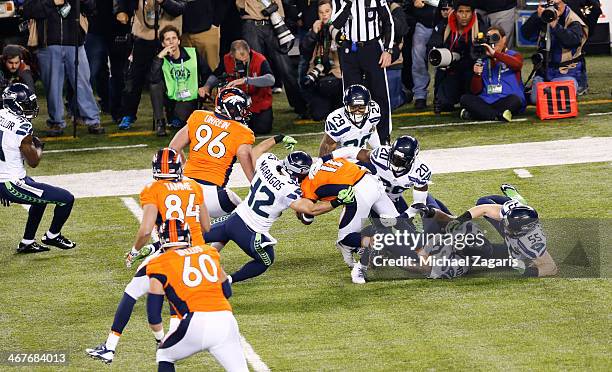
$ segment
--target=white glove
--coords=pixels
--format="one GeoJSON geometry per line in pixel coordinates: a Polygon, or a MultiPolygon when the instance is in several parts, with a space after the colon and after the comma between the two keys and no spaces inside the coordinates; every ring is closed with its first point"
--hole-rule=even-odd
{"type": "Polygon", "coordinates": [[[320,158],[315,158],[310,168],[308,177],[313,180],[315,176],[320,169],[323,165],[324,164],[322,159],[320,158]]]}

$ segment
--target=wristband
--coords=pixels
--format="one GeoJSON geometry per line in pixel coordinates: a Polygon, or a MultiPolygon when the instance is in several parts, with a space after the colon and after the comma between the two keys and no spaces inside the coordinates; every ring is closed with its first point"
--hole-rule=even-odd
{"type": "Polygon", "coordinates": [[[472,216],[470,212],[468,211],[464,212],[462,215],[457,218],[457,221],[462,224],[472,219],[472,216]]]}
{"type": "Polygon", "coordinates": [[[273,137],[275,141],[276,144],[280,143],[281,142],[282,142],[285,137],[285,135],[283,134],[279,134],[273,137]]]}
{"type": "Polygon", "coordinates": [[[330,203],[333,208],[337,208],[338,206],[342,205],[342,202],[336,198],[332,200],[330,203]]]}

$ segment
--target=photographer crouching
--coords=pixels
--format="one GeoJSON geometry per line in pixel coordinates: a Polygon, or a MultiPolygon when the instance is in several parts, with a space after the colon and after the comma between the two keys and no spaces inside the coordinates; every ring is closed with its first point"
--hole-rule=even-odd
{"type": "Polygon", "coordinates": [[[491,26],[486,35],[480,34],[475,42],[474,53],[479,58],[473,68],[474,74],[471,81],[471,94],[466,94],[461,97],[461,111],[460,118],[465,119],[512,121],[512,116],[524,111],[526,104],[521,74],[523,59],[521,54],[513,50],[507,50],[507,38],[503,28],[496,26],[491,26]]]}
{"type": "Polygon", "coordinates": [[[467,93],[471,81],[473,66],[476,59],[472,55],[473,42],[480,30],[484,29],[482,22],[477,16],[471,0],[457,0],[449,16],[447,25],[445,29],[436,27],[428,44],[434,47],[429,54],[429,61],[436,69],[434,89],[434,112],[439,113],[443,111],[453,111],[455,104],[459,103],[461,96],[467,93]]]}
{"type": "Polygon", "coordinates": [[[167,25],[160,31],[159,36],[163,48],[154,59],[151,65],[151,82],[150,93],[157,136],[166,136],[166,119],[164,113],[164,108],[170,121],[170,126],[177,129],[184,126],[191,113],[198,108],[198,96],[205,97],[204,83],[211,74],[208,64],[196,50],[193,46],[185,48],[180,46],[180,32],[174,25],[167,25]]]}
{"type": "Polygon", "coordinates": [[[538,52],[533,56],[535,76],[533,80],[531,95],[531,103],[535,104],[537,96],[537,84],[542,82],[573,81],[577,90],[579,86],[578,82],[587,80],[581,76],[587,72],[583,69],[584,61],[582,49],[588,39],[588,29],[584,21],[561,0],[546,0],[544,7],[541,3],[537,8],[537,12],[533,13],[521,28],[521,32],[525,38],[533,41],[537,40],[538,52]]]}
{"type": "Polygon", "coordinates": [[[213,88],[218,86],[237,87],[249,95],[252,101],[249,110],[252,114],[248,125],[255,134],[268,134],[272,129],[273,118],[272,105],[272,90],[275,80],[269,63],[263,55],[251,49],[245,40],[237,40],[231,43],[230,52],[225,55],[214,72],[208,79],[203,88],[205,97],[209,97],[213,88]]]}
{"type": "MultiPolygon", "coordinates": [[[[305,59],[310,61],[308,71],[302,82],[302,86],[309,94],[311,100],[309,104],[311,117],[317,121],[323,120],[336,108],[342,106],[342,79],[336,42],[330,29],[329,22],[332,16],[332,5],[331,0],[319,0],[318,5],[318,15],[319,19],[315,21],[311,29],[302,39],[300,46],[300,52],[305,59]]],[[[335,29],[334,35],[339,32],[335,29]]]]}

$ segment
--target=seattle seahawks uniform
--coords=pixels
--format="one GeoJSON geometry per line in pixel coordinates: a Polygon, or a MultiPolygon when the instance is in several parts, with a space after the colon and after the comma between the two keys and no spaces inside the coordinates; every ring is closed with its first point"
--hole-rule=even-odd
{"type": "MultiPolygon", "coordinates": [[[[519,237],[512,237],[506,234],[502,235],[508,248],[508,252],[512,257],[523,261],[535,259],[543,255],[546,251],[546,237],[539,223],[531,232],[519,237]]],[[[514,208],[522,204],[516,200],[510,199],[503,204],[500,214],[502,219],[514,208]]]]}
{"type": "Polygon", "coordinates": [[[33,130],[31,122],[24,117],[18,116],[6,109],[0,109],[0,182],[13,181],[23,179],[26,175],[26,171],[24,165],[24,160],[20,148],[22,142],[25,137],[32,134],[33,130]]]}
{"type": "Polygon", "coordinates": [[[388,164],[391,146],[386,145],[378,147],[370,153],[370,162],[375,168],[369,167],[373,173],[379,177],[385,186],[388,196],[395,204],[399,202],[404,191],[412,187],[421,187],[426,186],[431,179],[431,171],[428,165],[421,161],[419,157],[416,158],[412,167],[408,173],[399,177],[395,177],[388,164]]]}
{"type": "Polygon", "coordinates": [[[204,237],[205,241],[211,243],[215,242],[224,243],[230,240],[234,241],[243,251],[253,259],[236,272],[231,275],[233,282],[242,281],[262,274],[274,262],[274,252],[273,247],[277,242],[269,233],[271,226],[293,202],[299,200],[302,196],[300,185],[287,174],[281,171],[282,163],[274,154],[264,153],[257,160],[254,174],[248,196],[238,206],[228,219],[212,226],[210,232],[206,233],[204,237]]]}
{"type": "Polygon", "coordinates": [[[363,148],[369,143],[373,149],[380,145],[378,135],[376,135],[376,126],[381,119],[380,108],[376,102],[370,100],[369,107],[369,115],[365,122],[361,128],[357,126],[348,118],[344,107],[339,108],[328,115],[325,126],[325,133],[337,143],[337,148],[351,146],[363,148]]]}

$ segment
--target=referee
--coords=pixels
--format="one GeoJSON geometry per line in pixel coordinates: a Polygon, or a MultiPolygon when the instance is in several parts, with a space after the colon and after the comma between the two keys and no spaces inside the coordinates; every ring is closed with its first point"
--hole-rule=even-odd
{"type": "Polygon", "coordinates": [[[345,39],[338,50],[344,88],[353,84],[363,84],[371,90],[372,97],[379,105],[381,109],[381,119],[377,126],[381,144],[388,144],[390,140],[391,125],[389,96],[386,73],[386,68],[391,64],[394,45],[394,24],[386,0],[334,0],[334,14],[332,20],[333,29],[341,30],[345,39]]]}

